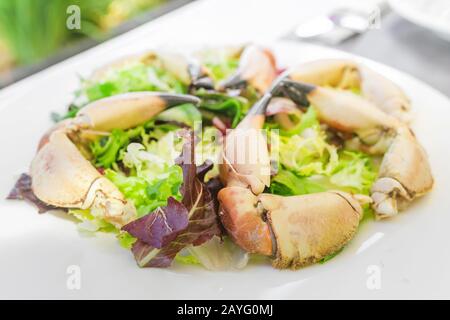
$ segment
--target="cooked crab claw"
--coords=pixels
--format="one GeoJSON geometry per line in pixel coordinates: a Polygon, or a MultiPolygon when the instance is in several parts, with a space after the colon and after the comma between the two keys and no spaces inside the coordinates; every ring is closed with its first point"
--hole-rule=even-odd
{"type": "Polygon", "coordinates": [[[383,159],[379,172],[379,180],[373,185],[372,190],[373,205],[376,215],[380,218],[394,215],[408,203],[431,190],[433,184],[433,180],[428,160],[424,150],[406,124],[380,110],[371,102],[353,93],[284,79],[280,83],[276,93],[289,97],[298,103],[304,105],[310,105],[314,107],[321,122],[334,129],[356,135],[358,140],[357,147],[363,151],[373,154],[382,155],[383,159]]]}
{"type": "Polygon", "coordinates": [[[171,107],[187,103],[191,103],[196,105],[200,102],[199,98],[189,95],[164,93],[150,92],[132,92],[106,98],[95,101],[81,109],[73,122],[80,125],[84,128],[101,131],[110,131],[113,129],[127,129],[138,125],[149,120],[164,110],[171,107]]]}
{"type": "Polygon", "coordinates": [[[101,99],[90,103],[80,110],[75,118],[65,120],[57,124],[46,133],[44,134],[39,143],[39,149],[48,142],[51,133],[57,130],[64,130],[71,134],[80,131],[79,138],[92,139],[98,137],[98,134],[104,134],[114,129],[124,129],[131,128],[147,121],[166,109],[185,103],[189,103],[197,105],[200,103],[200,99],[194,96],[188,95],[153,92],[132,92],[101,99]]]}
{"type": "Polygon", "coordinates": [[[222,162],[220,166],[221,178],[225,186],[218,194],[218,199],[221,205],[220,217],[227,231],[237,244],[249,252],[262,254],[274,258],[273,265],[278,268],[298,268],[313,263],[342,248],[353,236],[360,221],[362,210],[360,204],[352,195],[342,192],[326,192],[308,195],[285,197],[263,193],[265,188],[270,185],[270,161],[267,144],[261,132],[267,109],[276,87],[269,91],[256,103],[237,127],[226,135],[223,149],[222,162]]]}
{"type": "Polygon", "coordinates": [[[344,132],[356,134],[364,144],[371,146],[378,144],[378,148],[373,148],[374,153],[379,151],[383,153],[387,150],[380,150],[380,144],[385,148],[385,142],[390,140],[392,131],[400,124],[397,120],[378,109],[375,105],[363,98],[350,92],[312,85],[310,84],[284,79],[280,83],[275,93],[287,96],[300,105],[307,106],[311,105],[315,108],[319,120],[333,128],[344,132]]]}
{"type": "Polygon", "coordinates": [[[404,93],[396,84],[362,64],[357,63],[349,60],[335,59],[324,59],[301,64],[286,72],[291,79],[297,81],[324,87],[330,87],[338,89],[344,89],[360,91],[362,96],[370,101],[376,106],[387,113],[406,123],[410,121],[410,101],[404,93]]]}
{"type": "Polygon", "coordinates": [[[330,191],[306,195],[285,197],[264,194],[260,197],[262,206],[266,212],[267,218],[270,223],[277,247],[276,258],[273,265],[279,268],[296,268],[318,262],[325,257],[338,251],[354,237],[362,215],[361,205],[347,193],[330,191]]]}
{"type": "Polygon", "coordinates": [[[84,156],[82,152],[82,144],[87,132],[107,132],[113,129],[128,129],[145,122],[167,108],[184,103],[192,103],[196,104],[200,101],[194,96],[169,94],[161,93],[138,92],[114,96],[96,101],[83,108],[75,118],[66,121],[47,134],[41,141],[41,146],[31,164],[30,173],[32,180],[32,189],[36,196],[42,201],[53,206],[67,208],[91,209],[92,214],[102,217],[107,221],[119,227],[130,221],[136,214],[133,204],[128,202],[116,186],[102,175],[98,171],[84,156]]]}
{"type": "Polygon", "coordinates": [[[402,126],[397,129],[397,134],[384,157],[379,172],[379,177],[372,187],[372,191],[373,206],[378,218],[383,218],[392,216],[396,214],[414,199],[430,191],[434,182],[427,156],[424,149],[417,141],[411,130],[405,126],[402,126]]]}
{"type": "Polygon", "coordinates": [[[243,87],[250,85],[260,92],[265,92],[271,85],[276,76],[276,69],[275,60],[271,52],[254,45],[250,45],[245,48],[240,57],[239,66],[235,74],[218,85],[220,89],[230,89],[243,87]]]}
{"type": "Polygon", "coordinates": [[[251,108],[245,117],[234,130],[230,130],[227,134],[223,145],[222,164],[219,168],[222,181],[226,184],[237,184],[250,187],[254,193],[258,194],[262,192],[266,186],[270,186],[270,158],[264,133],[261,129],[264,123],[266,110],[270,102],[271,94],[267,93],[251,108]]]}
{"type": "Polygon", "coordinates": [[[332,191],[305,195],[286,197],[264,193],[256,195],[246,188],[232,186],[224,188],[219,192],[218,197],[221,204],[221,218],[224,225],[235,242],[248,252],[261,254],[273,257],[273,266],[279,268],[299,268],[317,262],[340,249],[354,236],[362,216],[362,209],[360,205],[350,194],[332,191]]]}

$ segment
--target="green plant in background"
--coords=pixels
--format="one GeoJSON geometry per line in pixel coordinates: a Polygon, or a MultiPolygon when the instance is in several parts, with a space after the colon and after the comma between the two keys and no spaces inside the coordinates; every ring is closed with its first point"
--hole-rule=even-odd
{"type": "Polygon", "coordinates": [[[30,64],[49,56],[68,43],[84,36],[98,39],[104,36],[106,32],[125,20],[138,13],[160,4],[166,0],[46,0],[0,0],[0,37],[14,58],[16,64],[30,64]],[[67,8],[72,5],[77,5],[80,9],[81,17],[81,30],[69,30],[66,26],[66,21],[68,17],[67,8]]]}

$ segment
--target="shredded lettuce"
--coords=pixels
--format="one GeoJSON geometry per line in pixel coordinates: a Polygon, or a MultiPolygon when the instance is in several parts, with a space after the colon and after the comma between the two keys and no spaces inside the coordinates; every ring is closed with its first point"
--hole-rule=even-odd
{"type": "Polygon", "coordinates": [[[167,204],[167,199],[171,196],[178,200],[180,199],[179,188],[182,182],[182,171],[180,167],[175,164],[174,159],[180,154],[174,148],[174,132],[169,132],[158,140],[152,140],[146,143],[146,145],[139,143],[132,143],[127,146],[121,157],[123,164],[130,171],[128,176],[120,172],[109,169],[105,170],[105,176],[115,184],[128,200],[133,202],[137,210],[139,216],[145,215],[159,207],[167,204]]]}
{"type": "Polygon", "coordinates": [[[378,175],[371,158],[367,155],[361,152],[344,150],[339,153],[339,161],[330,178],[330,182],[335,185],[340,187],[347,188],[354,192],[368,195],[371,187],[378,175]]]}
{"type": "Polygon", "coordinates": [[[78,225],[78,227],[81,231],[90,232],[95,232],[99,231],[104,232],[115,232],[116,230],[115,226],[107,222],[101,217],[95,214],[95,210],[83,209],[70,209],[68,213],[72,215],[81,222],[78,225]]]}
{"type": "Polygon", "coordinates": [[[295,135],[288,137],[280,136],[280,163],[285,168],[301,176],[309,176],[313,174],[327,174],[331,173],[338,163],[338,156],[336,147],[327,143],[324,134],[318,131],[310,130],[311,134],[309,136],[295,135]]]}
{"type": "Polygon", "coordinates": [[[308,108],[307,112],[303,114],[299,123],[296,127],[291,130],[287,131],[283,131],[283,134],[287,136],[297,135],[301,135],[306,129],[315,130],[316,132],[320,132],[320,124],[317,118],[317,114],[314,108],[315,107],[312,107],[308,108]]]}
{"type": "Polygon", "coordinates": [[[119,242],[119,243],[123,248],[127,249],[131,249],[133,245],[137,240],[138,239],[134,237],[127,232],[123,231],[117,235],[119,242]]]}
{"type": "Polygon", "coordinates": [[[180,199],[179,188],[182,182],[182,174],[178,166],[174,165],[166,168],[160,171],[159,174],[154,173],[155,179],[149,181],[145,174],[138,176],[125,176],[124,174],[108,169],[105,172],[105,176],[113,182],[124,195],[126,199],[133,202],[137,210],[138,218],[153,211],[157,208],[167,204],[167,199],[171,196],[178,200],[180,199]],[[160,179],[156,178],[160,175],[160,179]]]}
{"type": "Polygon", "coordinates": [[[94,157],[96,167],[109,168],[117,161],[117,157],[121,149],[129,143],[130,139],[134,138],[144,133],[144,127],[137,127],[136,129],[130,130],[125,131],[118,129],[113,130],[110,135],[101,138],[97,140],[90,144],[90,149],[94,157]]]}
{"type": "Polygon", "coordinates": [[[270,189],[272,193],[276,194],[285,195],[300,195],[305,194],[316,193],[326,191],[326,187],[321,184],[320,181],[315,181],[314,177],[305,177],[299,176],[292,172],[288,170],[282,169],[272,178],[270,189]]]}
{"type": "Polygon", "coordinates": [[[149,146],[154,139],[159,139],[168,132],[178,129],[180,128],[178,126],[171,124],[165,124],[157,125],[152,121],[145,124],[131,129],[125,130],[115,129],[108,135],[96,140],[89,145],[94,161],[95,166],[99,168],[109,168],[114,167],[117,171],[117,161],[121,159],[124,148],[128,146],[133,141],[141,141],[149,146]]]}
{"type": "Polygon", "coordinates": [[[288,195],[296,195],[320,192],[332,189],[338,189],[353,193],[368,195],[372,185],[377,175],[377,169],[369,155],[359,151],[341,150],[327,141],[326,131],[320,126],[314,107],[310,107],[302,117],[297,127],[288,133],[280,130],[277,148],[279,171],[272,178],[270,190],[275,194],[288,195]]]}
{"type": "Polygon", "coordinates": [[[207,69],[209,74],[215,82],[219,82],[228,78],[236,71],[239,65],[239,57],[235,54],[226,50],[206,50],[201,53],[201,57],[202,63],[207,69]]]}
{"type": "Polygon", "coordinates": [[[173,75],[167,71],[157,66],[140,63],[125,68],[111,71],[99,82],[86,81],[84,85],[84,91],[89,101],[92,101],[103,98],[122,93],[138,91],[159,91],[179,93],[186,93],[187,87],[173,75]]]}

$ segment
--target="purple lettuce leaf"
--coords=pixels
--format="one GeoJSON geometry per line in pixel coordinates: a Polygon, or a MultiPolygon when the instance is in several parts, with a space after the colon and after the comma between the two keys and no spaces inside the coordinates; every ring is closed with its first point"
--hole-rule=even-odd
{"type": "MultiPolygon", "coordinates": [[[[204,164],[198,167],[195,165],[194,152],[195,141],[193,132],[186,138],[182,153],[177,162],[183,169],[183,183],[180,190],[182,197],[182,202],[170,201],[166,207],[158,212],[161,217],[153,220],[161,219],[169,225],[162,230],[155,230],[158,224],[149,224],[150,218],[137,220],[123,227],[123,230],[132,230],[137,240],[132,247],[132,251],[140,267],[166,267],[170,266],[174,258],[181,250],[190,245],[196,246],[204,243],[213,237],[223,235],[217,213],[217,206],[211,192],[203,181],[206,172],[212,168],[212,163],[204,164]],[[187,225],[180,231],[180,226],[187,220],[187,225]],[[180,209],[181,204],[185,210],[180,209]]],[[[156,211],[146,216],[144,217],[155,215],[156,211]]]]}
{"type": "Polygon", "coordinates": [[[59,209],[59,208],[45,203],[36,197],[32,190],[31,183],[31,176],[23,172],[19,178],[7,197],[7,199],[18,200],[25,200],[33,204],[37,207],[39,213],[44,213],[51,210],[59,209]]]}
{"type": "Polygon", "coordinates": [[[167,202],[167,206],[161,207],[157,209],[151,214],[146,215],[125,225],[122,230],[126,231],[133,236],[150,245],[156,248],[161,248],[167,245],[176,238],[179,233],[187,227],[188,223],[188,212],[185,206],[172,197],[170,197],[167,202]]]}

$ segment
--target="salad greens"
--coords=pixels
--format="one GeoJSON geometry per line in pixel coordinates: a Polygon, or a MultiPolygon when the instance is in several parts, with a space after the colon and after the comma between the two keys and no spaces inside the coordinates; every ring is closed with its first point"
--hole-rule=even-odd
{"type": "MultiPolygon", "coordinates": [[[[313,193],[336,189],[352,193],[369,195],[370,187],[377,177],[377,168],[372,158],[363,152],[343,149],[329,143],[324,129],[319,124],[314,107],[310,107],[293,131],[286,133],[279,129],[278,144],[274,148],[278,157],[278,172],[272,177],[270,189],[272,193],[283,195],[297,195],[313,193]]],[[[370,210],[367,206],[366,211],[370,210]]]]}
{"type": "Polygon", "coordinates": [[[89,101],[92,101],[122,93],[138,91],[158,91],[178,93],[187,93],[187,86],[184,84],[173,75],[158,66],[138,63],[118,70],[112,70],[106,74],[101,81],[84,81],[84,91],[89,101]]]}
{"type": "MultiPolygon", "coordinates": [[[[90,144],[93,164],[103,172],[105,177],[112,181],[137,210],[137,219],[133,221],[119,230],[96,214],[95,210],[70,210],[71,214],[81,221],[79,225],[81,230],[93,232],[99,231],[116,233],[121,246],[132,249],[140,266],[157,266],[164,267],[170,265],[179,252],[183,251],[182,258],[176,259],[185,263],[198,261],[190,252],[197,252],[197,247],[207,242],[214,236],[222,236],[218,221],[216,199],[211,194],[210,187],[203,181],[217,175],[216,159],[221,149],[214,138],[217,130],[211,127],[204,128],[202,140],[196,144],[185,142],[183,135],[186,131],[177,124],[151,121],[143,125],[127,130],[115,130],[109,135],[98,139],[90,144]],[[193,164],[176,162],[181,152],[188,147],[193,147],[193,164]],[[208,160],[207,165],[198,166],[197,157],[200,153],[203,157],[199,160],[208,160]]],[[[234,245],[218,245],[209,245],[198,252],[212,252],[221,249],[236,252],[240,250],[234,245]]],[[[215,268],[208,259],[202,258],[205,264],[210,264],[209,268],[215,268]]]]}
{"type": "Polygon", "coordinates": [[[166,206],[160,207],[151,213],[129,223],[122,228],[122,229],[138,239],[131,248],[140,267],[168,267],[179,252],[190,246],[198,246],[207,242],[216,236],[220,237],[222,233],[216,208],[215,200],[204,181],[205,174],[213,165],[197,167],[195,163],[195,155],[194,136],[193,131],[184,143],[179,165],[182,169],[183,175],[183,182],[180,189],[181,201],[177,201],[173,197],[169,198],[166,206]]]}
{"type": "Polygon", "coordinates": [[[235,52],[230,52],[227,50],[206,50],[201,53],[200,59],[202,63],[207,70],[209,74],[212,78],[215,83],[219,82],[228,78],[235,72],[239,65],[239,55],[235,52]]]}
{"type": "Polygon", "coordinates": [[[77,113],[82,107],[91,102],[100,99],[123,93],[141,91],[153,91],[177,93],[187,93],[188,86],[179,79],[173,74],[166,70],[156,61],[151,61],[154,63],[135,62],[126,64],[119,68],[113,68],[107,71],[100,77],[95,77],[91,79],[82,80],[82,89],[75,93],[75,102],[69,106],[69,110],[64,114],[52,113],[52,118],[57,122],[69,118],[75,117],[77,113]]]}
{"type": "Polygon", "coordinates": [[[234,128],[242,119],[251,106],[251,101],[241,96],[229,96],[225,94],[217,92],[209,92],[205,90],[199,90],[194,94],[203,100],[200,105],[200,108],[212,111],[214,112],[214,115],[219,114],[225,115],[231,119],[231,127],[234,128]]]}
{"type": "MultiPolygon", "coordinates": [[[[198,108],[191,104],[184,104],[162,112],[153,120],[129,130],[114,130],[109,134],[99,138],[88,145],[93,165],[120,190],[127,200],[136,208],[137,218],[120,229],[107,222],[93,210],[68,210],[72,215],[81,221],[80,229],[93,232],[99,231],[115,233],[121,246],[131,249],[139,265],[143,267],[168,267],[174,260],[183,264],[202,265],[211,270],[246,266],[250,255],[238,247],[223,234],[218,217],[218,205],[216,195],[221,186],[218,177],[218,158],[221,151],[220,137],[216,128],[198,126],[205,120],[213,123],[216,117],[231,128],[236,127],[260,95],[253,89],[248,87],[235,94],[198,89],[191,93],[202,99],[198,108]],[[186,135],[186,126],[203,135],[199,139],[186,135]]],[[[314,106],[310,106],[306,112],[301,112],[294,104],[290,113],[285,110],[272,110],[264,128],[269,129],[272,163],[278,168],[272,177],[268,192],[285,196],[315,193],[335,189],[357,194],[368,195],[377,174],[377,165],[372,157],[360,151],[349,150],[330,142],[329,133],[319,122],[314,106]],[[285,126],[272,120],[271,116],[289,118],[285,126]]],[[[84,81],[78,96],[86,100],[82,103],[73,103],[65,115],[57,116],[56,120],[73,117],[86,103],[121,93],[137,91],[158,91],[178,93],[186,93],[192,89],[157,63],[134,62],[117,69],[105,71],[100,77],[84,81]]],[[[233,56],[221,55],[207,55],[204,64],[213,80],[217,83],[229,77],[238,68],[239,60],[233,56]]],[[[324,262],[334,257],[335,253],[321,260],[324,262]]],[[[363,209],[369,214],[371,208],[367,206],[363,209]]]]}

